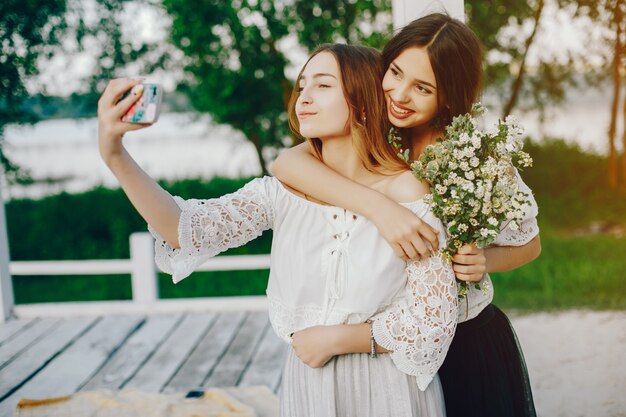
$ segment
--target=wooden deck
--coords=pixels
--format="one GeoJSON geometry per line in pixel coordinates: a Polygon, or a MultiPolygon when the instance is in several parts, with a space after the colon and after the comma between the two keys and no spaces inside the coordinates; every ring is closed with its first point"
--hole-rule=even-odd
{"type": "Polygon", "coordinates": [[[0,416],[11,416],[19,398],[39,398],[65,395],[82,390],[132,388],[153,392],[182,392],[198,388],[265,385],[276,392],[280,384],[282,366],[287,347],[272,331],[266,312],[201,313],[149,316],[119,316],[25,319],[12,320],[0,325],[0,416]]]}

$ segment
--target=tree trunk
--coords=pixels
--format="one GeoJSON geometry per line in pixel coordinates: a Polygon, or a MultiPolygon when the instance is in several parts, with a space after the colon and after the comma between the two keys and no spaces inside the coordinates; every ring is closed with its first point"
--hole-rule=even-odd
{"type": "Polygon", "coordinates": [[[540,20],[544,7],[544,0],[538,0],[534,16],[534,27],[532,32],[525,43],[525,49],[521,59],[519,70],[517,76],[512,85],[512,90],[511,95],[503,110],[502,119],[503,119],[510,114],[517,104],[525,73],[525,68],[528,52],[535,38],[539,25],[540,20]]]}
{"type": "Polygon", "coordinates": [[[262,171],[262,176],[269,175],[269,174],[262,152],[263,149],[262,146],[260,138],[256,133],[252,133],[249,138],[250,140],[253,144],[255,148],[259,161],[262,171]]]}
{"type": "Polygon", "coordinates": [[[621,168],[621,188],[626,192],[626,95],[624,95],[623,108],[623,122],[622,143],[622,147],[621,168]]]}
{"type": "Polygon", "coordinates": [[[615,144],[617,117],[621,88],[620,70],[621,52],[621,6],[621,0],[616,0],[613,12],[613,23],[615,27],[616,38],[614,48],[613,73],[613,98],[611,110],[611,116],[609,130],[609,146],[608,169],[608,182],[611,189],[616,189],[618,184],[618,171],[615,144]]]}

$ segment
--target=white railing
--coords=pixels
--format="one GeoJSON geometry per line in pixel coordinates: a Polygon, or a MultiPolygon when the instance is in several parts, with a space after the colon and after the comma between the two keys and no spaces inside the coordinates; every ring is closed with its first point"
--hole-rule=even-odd
{"type": "MultiPolygon", "coordinates": [[[[132,300],[118,301],[72,302],[14,305],[12,289],[10,294],[1,294],[5,286],[0,286],[0,294],[5,300],[9,300],[11,315],[20,317],[108,314],[122,314],[139,312],[148,313],[160,313],[164,312],[217,309],[221,310],[256,309],[266,309],[265,296],[223,297],[211,297],[187,299],[158,299],[158,274],[154,261],[154,241],[150,233],[133,233],[130,237],[130,259],[59,261],[12,261],[9,265],[10,276],[31,275],[51,276],[56,275],[84,275],[131,274],[132,300]]],[[[222,256],[210,259],[195,270],[199,271],[215,271],[269,269],[270,263],[270,255],[241,255],[239,256],[222,256]]]]}

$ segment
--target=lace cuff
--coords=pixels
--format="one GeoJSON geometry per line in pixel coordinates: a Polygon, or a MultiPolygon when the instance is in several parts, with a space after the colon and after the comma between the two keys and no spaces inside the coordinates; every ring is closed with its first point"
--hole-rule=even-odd
{"type": "Polygon", "coordinates": [[[527,194],[530,205],[525,207],[525,213],[522,221],[517,230],[512,229],[507,222],[494,241],[492,245],[503,246],[522,246],[526,244],[539,234],[539,228],[537,222],[538,206],[531,190],[524,182],[517,170],[515,170],[517,181],[519,191],[523,192],[527,194]]]}
{"type": "Polygon", "coordinates": [[[191,199],[186,201],[177,196],[173,197],[181,210],[178,231],[180,249],[173,249],[149,224],[148,229],[155,238],[155,262],[161,270],[172,275],[174,284],[188,276],[200,265],[210,258],[230,248],[240,246],[261,235],[263,231],[272,227],[274,216],[274,208],[267,189],[271,179],[266,177],[254,180],[236,192],[216,199],[202,200],[191,199]]]}
{"type": "Polygon", "coordinates": [[[412,261],[407,264],[408,279],[404,297],[395,300],[389,308],[373,317],[373,327],[374,337],[377,343],[391,352],[391,357],[395,365],[403,372],[415,376],[419,389],[424,391],[436,374],[444,359],[453,338],[457,321],[457,289],[451,263],[442,259],[440,255],[434,255],[427,259],[417,263],[412,261]]]}

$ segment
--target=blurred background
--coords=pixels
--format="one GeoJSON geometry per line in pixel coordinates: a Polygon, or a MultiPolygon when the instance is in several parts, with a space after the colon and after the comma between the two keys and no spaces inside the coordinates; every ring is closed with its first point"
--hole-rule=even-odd
{"type": "MultiPolygon", "coordinates": [[[[348,42],[380,47],[393,35],[391,0],[328,0],[292,1],[245,0],[192,2],[183,0],[64,0],[30,1],[4,0],[0,5],[0,135],[3,196],[5,200],[11,260],[115,259],[129,257],[129,233],[147,229],[99,158],[96,141],[96,101],[110,78],[141,75],[164,86],[164,112],[156,126],[127,135],[125,143],[138,162],[173,194],[204,199],[233,191],[255,176],[268,173],[279,150],[294,144],[288,131],[285,107],[295,76],[311,50],[322,42],[348,42]]],[[[626,54],[626,4],[621,0],[486,0],[465,2],[466,21],[484,43],[486,79],[482,101],[489,107],[488,122],[514,113],[527,130],[527,146],[535,165],[521,173],[538,200],[543,253],[539,259],[518,270],[494,275],[497,304],[508,311],[536,311],[587,308],[602,310],[626,310],[626,98],[624,89],[626,54]]],[[[12,278],[16,303],[127,299],[132,295],[129,275],[22,277],[12,278]]],[[[160,275],[159,290],[161,298],[264,294],[268,270],[232,272],[203,272],[174,286],[167,275],[160,275]]],[[[269,253],[271,234],[267,234],[230,254],[269,253]]]]}

